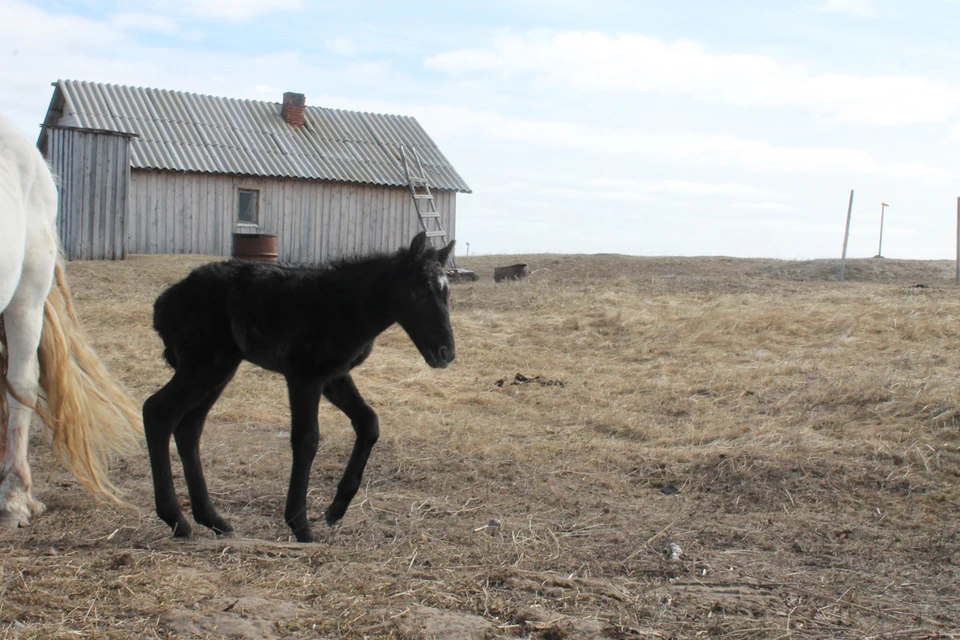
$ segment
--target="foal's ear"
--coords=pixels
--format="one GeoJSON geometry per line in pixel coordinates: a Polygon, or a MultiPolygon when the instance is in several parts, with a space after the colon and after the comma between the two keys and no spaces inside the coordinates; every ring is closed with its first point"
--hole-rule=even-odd
{"type": "Polygon", "coordinates": [[[438,251],[438,262],[443,266],[445,266],[451,254],[454,247],[456,241],[452,240],[447,246],[442,249],[438,251]]]}
{"type": "Polygon", "coordinates": [[[409,248],[410,256],[414,258],[418,258],[425,253],[427,236],[426,231],[422,231],[414,237],[409,248]]]}

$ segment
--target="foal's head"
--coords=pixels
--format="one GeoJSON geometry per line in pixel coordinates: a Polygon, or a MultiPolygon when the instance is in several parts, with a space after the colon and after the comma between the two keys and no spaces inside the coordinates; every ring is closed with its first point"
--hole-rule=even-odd
{"type": "Polygon", "coordinates": [[[449,317],[449,284],[443,268],[452,252],[454,241],[439,250],[427,246],[426,232],[421,232],[413,240],[409,248],[400,251],[397,255],[399,262],[399,277],[390,301],[393,315],[410,337],[429,366],[436,368],[446,368],[455,359],[455,343],[449,317]]]}

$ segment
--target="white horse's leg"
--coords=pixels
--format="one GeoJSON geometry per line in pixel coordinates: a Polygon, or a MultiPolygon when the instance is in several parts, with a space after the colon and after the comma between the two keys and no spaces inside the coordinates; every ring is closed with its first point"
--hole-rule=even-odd
{"type": "Polygon", "coordinates": [[[8,392],[9,422],[7,432],[7,444],[0,487],[0,525],[28,525],[30,517],[43,513],[44,505],[32,497],[32,481],[28,458],[29,428],[38,393],[39,365],[37,352],[42,331],[44,302],[49,293],[56,257],[56,245],[49,233],[45,233],[46,238],[38,238],[27,246],[27,256],[19,285],[13,299],[4,312],[8,358],[7,382],[11,390],[29,406],[24,406],[8,392]]]}
{"type": "MultiPolygon", "coordinates": [[[[4,230],[0,235],[0,315],[9,306],[17,290],[21,275],[25,252],[26,220],[22,211],[20,185],[14,183],[14,173],[8,159],[0,156],[0,226],[4,230]]],[[[0,414],[0,461],[6,461],[7,424],[4,424],[0,414]]],[[[0,482],[5,474],[4,465],[0,467],[0,482]]],[[[6,346],[0,342],[0,353],[6,352],[6,346]]],[[[0,144],[0,152],[4,148],[0,144]]]]}
{"type": "MultiPolygon", "coordinates": [[[[0,525],[15,526],[29,524],[30,517],[42,513],[44,506],[32,498],[32,479],[28,459],[29,427],[34,410],[21,404],[8,393],[9,421],[7,432],[7,444],[3,467],[3,480],[0,484],[0,525]]],[[[31,355],[29,344],[39,345],[39,330],[34,329],[35,321],[27,316],[31,315],[10,306],[5,313],[8,341],[9,358],[8,381],[10,387],[24,402],[35,403],[37,396],[37,379],[39,371],[35,345],[31,355]]]]}
{"type": "MultiPolygon", "coordinates": [[[[20,166],[23,191],[19,201],[23,206],[21,217],[25,226],[20,276],[11,300],[3,310],[7,342],[8,369],[6,379],[11,393],[7,394],[9,413],[6,448],[0,483],[0,525],[14,526],[28,524],[30,517],[41,514],[45,507],[31,495],[32,481],[28,458],[29,428],[38,393],[39,373],[38,349],[43,325],[44,304],[50,290],[57,254],[57,244],[54,227],[57,205],[56,186],[38,153],[33,161],[20,166]],[[29,405],[24,407],[13,394],[29,405]]],[[[18,202],[17,194],[13,194],[14,203],[18,202]]]]}
{"type": "MultiPolygon", "coordinates": [[[[21,220],[20,229],[13,229],[8,237],[0,237],[0,314],[10,304],[19,282],[23,259],[24,248],[22,238],[24,234],[23,225],[21,220]],[[12,238],[18,236],[22,239],[18,243],[12,242],[12,238]]],[[[6,456],[7,425],[3,423],[1,414],[0,417],[0,461],[4,460],[6,456]]],[[[0,355],[4,355],[6,351],[6,345],[0,341],[0,355]]],[[[3,468],[0,466],[0,482],[3,477],[3,468]]],[[[0,198],[0,208],[4,204],[0,198]]],[[[4,212],[0,210],[0,218],[4,212]]]]}

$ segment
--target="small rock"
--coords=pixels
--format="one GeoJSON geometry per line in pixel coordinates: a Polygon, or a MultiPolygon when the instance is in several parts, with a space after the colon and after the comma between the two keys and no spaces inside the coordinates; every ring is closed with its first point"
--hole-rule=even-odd
{"type": "Polygon", "coordinates": [[[487,531],[491,534],[502,526],[501,520],[493,519],[486,524],[473,530],[476,532],[487,531]]]}
{"type": "Polygon", "coordinates": [[[661,493],[668,496],[676,494],[680,491],[676,486],[672,484],[665,485],[660,490],[661,493]]]}
{"type": "Polygon", "coordinates": [[[668,545],[669,553],[668,559],[671,561],[679,561],[683,554],[683,550],[677,543],[671,543],[668,545]]]}

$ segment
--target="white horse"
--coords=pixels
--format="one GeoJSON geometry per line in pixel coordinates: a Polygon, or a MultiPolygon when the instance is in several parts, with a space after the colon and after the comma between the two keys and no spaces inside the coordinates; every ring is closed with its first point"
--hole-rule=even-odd
{"type": "Polygon", "coordinates": [[[25,526],[46,507],[33,496],[28,455],[30,419],[35,411],[51,431],[55,456],[90,491],[118,500],[107,474],[110,455],[134,450],[142,432],[139,412],[108,374],[83,338],[66,284],[56,228],[57,188],[48,166],[35,146],[12,122],[0,116],[0,332],[0,458],[0,526],[25,526]]]}

